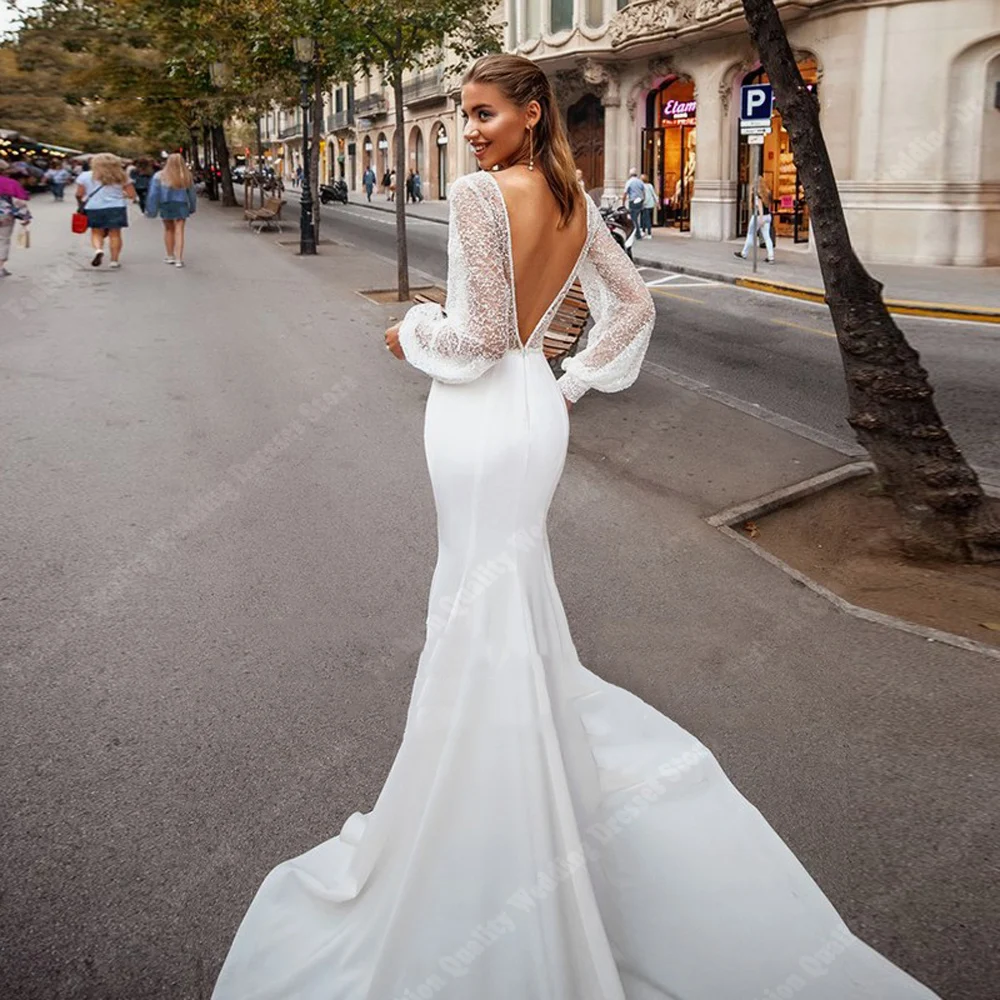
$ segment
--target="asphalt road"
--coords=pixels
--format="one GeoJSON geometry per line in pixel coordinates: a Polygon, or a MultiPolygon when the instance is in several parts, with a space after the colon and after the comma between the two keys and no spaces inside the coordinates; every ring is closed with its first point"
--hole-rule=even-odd
{"type": "MultiPolygon", "coordinates": [[[[642,269],[650,284],[657,283],[658,322],[647,358],[659,366],[742,403],[758,407],[831,437],[849,449],[858,447],[845,418],[847,407],[842,367],[827,307],[676,274],[663,283],[664,272],[642,269]]],[[[896,320],[929,371],[939,409],[961,450],[995,483],[1000,481],[1000,326],[897,316],[896,320]]],[[[353,205],[324,208],[328,226],[323,235],[393,258],[395,251],[395,216],[353,205]]],[[[446,226],[408,217],[410,264],[439,281],[446,275],[446,226]]]]}
{"type": "MultiPolygon", "coordinates": [[[[90,268],[63,208],[39,203],[31,251],[14,253],[0,291],[0,430],[4,443],[0,564],[0,999],[5,1000],[205,1000],[247,903],[270,868],[334,835],[351,812],[372,808],[398,746],[425,625],[427,591],[435,558],[435,518],[421,442],[427,378],[388,357],[380,339],[390,312],[356,293],[392,285],[394,265],[361,249],[366,228],[325,234],[358,247],[326,246],[315,259],[294,256],[294,235],[252,237],[238,214],[204,204],[190,225],[186,269],[164,268],[157,223],[134,218],[120,272],[90,268]]],[[[995,1000],[1000,971],[997,829],[1000,795],[996,661],[850,617],[707,525],[702,515],[837,464],[841,455],[665,379],[644,376],[623,395],[590,394],[572,413],[570,453],[549,521],[556,576],[582,661],[605,678],[630,690],[698,736],[793,849],[857,933],[951,1000],[995,1000]]],[[[429,268],[444,230],[414,226],[416,252],[429,268]]],[[[681,316],[666,299],[657,351],[680,339],[681,316]]],[[[678,299],[696,317],[709,308],[678,299]]]]}

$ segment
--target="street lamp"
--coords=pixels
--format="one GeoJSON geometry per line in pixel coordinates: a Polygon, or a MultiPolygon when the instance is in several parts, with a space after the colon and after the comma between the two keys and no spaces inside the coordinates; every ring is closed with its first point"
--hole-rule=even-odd
{"type": "Polygon", "coordinates": [[[300,100],[303,116],[302,154],[303,164],[303,175],[300,206],[300,255],[313,255],[317,253],[315,232],[312,215],[313,203],[311,188],[309,142],[309,125],[311,72],[315,51],[315,44],[313,38],[304,36],[293,39],[294,55],[299,67],[301,89],[300,100]]]}

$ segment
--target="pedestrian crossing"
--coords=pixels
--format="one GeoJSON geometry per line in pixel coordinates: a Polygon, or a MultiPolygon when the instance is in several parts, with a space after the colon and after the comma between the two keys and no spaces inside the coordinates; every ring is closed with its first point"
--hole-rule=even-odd
{"type": "Polygon", "coordinates": [[[647,267],[639,267],[637,270],[648,288],[676,289],[681,288],[695,288],[716,286],[722,283],[713,280],[679,272],[666,272],[658,269],[647,267]]]}

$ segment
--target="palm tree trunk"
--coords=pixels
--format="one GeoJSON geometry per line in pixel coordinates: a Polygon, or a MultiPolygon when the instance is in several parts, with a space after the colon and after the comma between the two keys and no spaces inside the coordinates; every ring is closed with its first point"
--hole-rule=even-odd
{"type": "Polygon", "coordinates": [[[883,304],[881,284],[866,271],[852,248],[833,169],[820,127],[818,100],[803,82],[773,0],[742,0],[752,39],[774,91],[808,201],[826,295],[845,370],[849,402],[848,420],[861,444],[868,450],[881,480],[902,518],[901,540],[910,555],[959,561],[988,562],[1000,560],[1000,515],[986,497],[976,475],[952,439],[937,410],[926,370],[883,304]]]}

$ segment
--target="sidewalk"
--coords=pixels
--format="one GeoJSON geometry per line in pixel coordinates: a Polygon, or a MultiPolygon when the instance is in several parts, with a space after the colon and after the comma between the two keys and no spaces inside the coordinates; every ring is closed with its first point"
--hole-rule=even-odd
{"type": "MultiPolygon", "coordinates": [[[[823,283],[816,255],[803,247],[792,249],[790,241],[782,240],[777,244],[775,265],[764,264],[764,251],[760,252],[758,273],[753,275],[751,262],[736,260],[733,252],[742,248],[743,239],[720,242],[700,240],[665,229],[654,229],[653,239],[638,241],[632,252],[637,265],[688,274],[762,291],[820,302],[824,301],[823,283]]],[[[1000,323],[1000,267],[979,268],[877,264],[868,266],[870,272],[884,284],[883,294],[891,311],[896,313],[968,320],[987,323],[1000,323]]],[[[425,201],[417,205],[407,205],[407,216],[448,224],[448,201],[425,201]]],[[[352,196],[351,204],[374,210],[394,212],[394,204],[386,201],[384,195],[375,195],[370,205],[364,197],[352,196]]]]}

